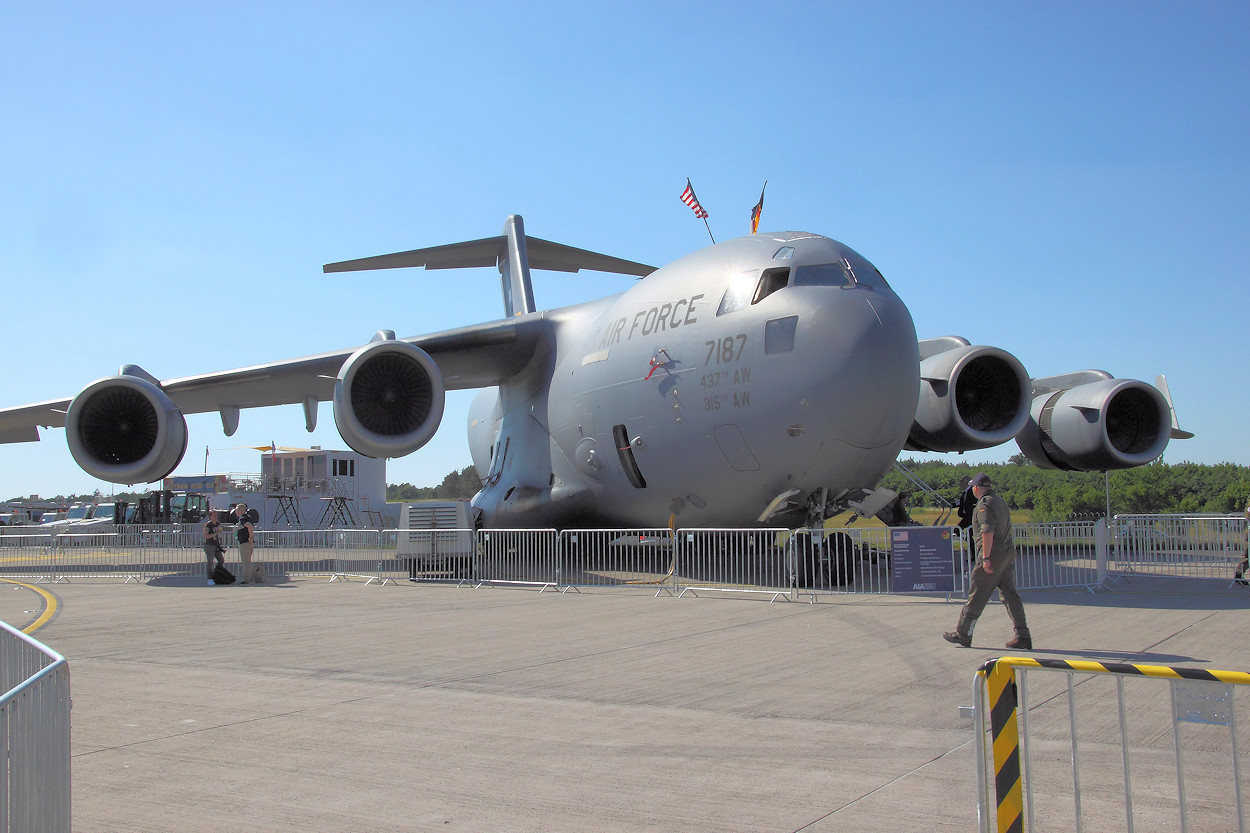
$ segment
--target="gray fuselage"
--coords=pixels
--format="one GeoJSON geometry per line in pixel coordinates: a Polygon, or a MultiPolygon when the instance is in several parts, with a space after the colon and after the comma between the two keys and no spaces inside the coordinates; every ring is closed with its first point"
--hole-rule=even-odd
{"type": "Polygon", "coordinates": [[[704,249],[656,271],[623,293],[590,303],[540,313],[550,329],[544,346],[517,379],[478,395],[470,415],[470,446],[486,486],[474,500],[487,527],[508,528],[620,525],[645,528],[751,526],[774,497],[789,490],[873,488],[892,465],[903,446],[915,414],[919,387],[919,363],[914,325],[906,306],[866,260],[836,241],[815,235],[787,233],[740,238],[704,249]]]}

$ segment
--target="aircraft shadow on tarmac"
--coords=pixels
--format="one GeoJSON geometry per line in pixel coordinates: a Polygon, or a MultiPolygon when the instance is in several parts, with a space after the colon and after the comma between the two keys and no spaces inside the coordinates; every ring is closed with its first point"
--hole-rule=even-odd
{"type": "MultiPolygon", "coordinates": [[[[206,578],[202,575],[193,576],[185,575],[166,575],[152,578],[145,582],[150,587],[203,587],[211,590],[213,586],[207,585],[206,578]]],[[[292,587],[292,583],[287,575],[279,573],[277,574],[267,574],[265,581],[261,586],[292,587]]],[[[240,586],[236,584],[228,586],[240,586]]]]}

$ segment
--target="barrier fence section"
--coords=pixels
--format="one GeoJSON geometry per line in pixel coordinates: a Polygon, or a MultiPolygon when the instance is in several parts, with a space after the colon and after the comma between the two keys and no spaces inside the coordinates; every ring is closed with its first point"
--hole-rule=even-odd
{"type": "Polygon", "coordinates": [[[561,583],[560,536],[556,529],[496,529],[477,531],[475,559],[472,563],[470,579],[477,584],[535,586],[543,590],[557,587],[561,583]]]}
{"type": "Polygon", "coordinates": [[[0,833],[23,833],[30,831],[69,833],[71,826],[70,730],[70,685],[68,664],[62,656],[5,623],[0,621],[0,833]]]}
{"type": "Polygon", "coordinates": [[[1096,830],[1125,829],[1131,833],[1138,823],[1151,830],[1171,828],[1178,820],[1180,831],[1245,830],[1235,687],[1250,685],[1250,673],[1163,666],[1005,657],[986,662],[973,677],[973,710],[979,829],[988,833],[994,816],[997,831],[1076,830],[1096,830]],[[1153,787],[1175,779],[1175,798],[1153,787]],[[1153,788],[1133,792],[1133,774],[1153,788]],[[990,722],[991,757],[986,756],[986,720],[990,722]],[[1043,671],[1035,692],[1030,676],[1043,671]]]}
{"type": "Polygon", "coordinates": [[[1118,576],[1145,575],[1234,580],[1246,557],[1247,537],[1245,517],[1235,516],[1156,515],[1116,515],[1112,526],[1115,569],[1118,576]]]}
{"type": "Polygon", "coordinates": [[[1106,577],[1105,548],[1106,533],[1097,531],[1101,521],[1075,521],[1067,522],[1013,524],[1013,537],[1017,551],[1016,572],[1017,589],[1053,589],[1073,587],[1097,587],[1106,577]],[[1103,541],[1103,557],[1099,557],[1099,540],[1103,541]]]}
{"type": "Polygon", "coordinates": [[[795,547],[791,546],[789,529],[749,530],[717,529],[683,529],[676,532],[674,557],[671,569],[671,589],[680,596],[689,593],[697,596],[700,591],[717,592],[770,594],[771,601],[783,596],[791,599],[797,573],[807,569],[812,576],[818,562],[814,555],[801,562],[794,559],[795,547]]]}
{"type": "Polygon", "coordinates": [[[572,529],[560,531],[558,541],[558,569],[553,581],[566,588],[619,586],[670,587],[675,571],[675,533],[667,528],[657,529],[572,529]]]}

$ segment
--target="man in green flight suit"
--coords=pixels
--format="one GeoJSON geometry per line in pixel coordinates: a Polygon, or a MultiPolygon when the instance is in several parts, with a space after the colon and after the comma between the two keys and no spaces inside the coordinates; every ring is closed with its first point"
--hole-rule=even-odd
{"type": "Polygon", "coordinates": [[[1003,499],[994,492],[988,475],[980,472],[971,479],[970,486],[977,501],[973,514],[972,528],[977,552],[981,557],[971,576],[971,585],[968,599],[962,610],[955,631],[942,634],[947,641],[965,647],[971,647],[973,630],[993,591],[996,587],[1015,628],[1015,637],[1006,643],[1008,649],[1032,650],[1032,639],[1027,625],[1023,604],[1015,585],[1015,565],[1016,555],[1009,507],[1003,499]]]}

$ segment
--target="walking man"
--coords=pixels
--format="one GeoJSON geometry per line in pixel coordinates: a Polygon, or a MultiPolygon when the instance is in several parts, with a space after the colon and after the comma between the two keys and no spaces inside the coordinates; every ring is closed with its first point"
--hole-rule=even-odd
{"type": "Polygon", "coordinates": [[[956,630],[942,634],[947,641],[965,647],[970,647],[974,628],[993,591],[996,587],[1015,628],[1015,637],[1006,643],[1008,649],[1033,650],[1031,635],[1027,625],[1022,601],[1015,587],[1015,565],[1016,555],[1009,507],[1004,500],[993,491],[988,475],[981,472],[972,478],[970,484],[977,501],[973,514],[972,528],[977,552],[981,557],[971,576],[971,585],[968,599],[960,614],[956,630]]]}

